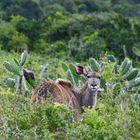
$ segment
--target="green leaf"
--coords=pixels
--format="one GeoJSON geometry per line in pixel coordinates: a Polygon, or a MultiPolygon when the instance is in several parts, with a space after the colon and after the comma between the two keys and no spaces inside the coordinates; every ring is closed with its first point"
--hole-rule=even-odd
{"type": "Polygon", "coordinates": [[[100,72],[100,64],[97,62],[98,61],[93,58],[90,58],[89,61],[89,65],[91,66],[92,70],[97,71],[95,72],[100,72]]]}
{"type": "Polygon", "coordinates": [[[115,59],[114,55],[108,55],[107,59],[112,62],[116,62],[116,57],[115,59]]]}
{"type": "Polygon", "coordinates": [[[70,63],[72,64],[69,64],[69,68],[74,75],[76,74],[77,75],[76,69],[74,64],[70,63]]]}
{"type": "Polygon", "coordinates": [[[133,46],[132,50],[135,55],[140,56],[140,50],[138,48],[134,47],[133,46]]]}
{"type": "Polygon", "coordinates": [[[14,73],[15,74],[20,75],[20,68],[16,62],[15,60],[14,60],[9,61],[11,62],[5,61],[3,65],[4,65],[5,68],[9,71],[14,73]]]}
{"type": "Polygon", "coordinates": [[[68,69],[68,65],[65,63],[60,64],[62,65],[62,69],[66,72],[68,69]]]}
{"type": "Polygon", "coordinates": [[[8,78],[6,81],[6,85],[9,87],[13,88],[15,85],[15,79],[13,78],[8,78]]]}
{"type": "Polygon", "coordinates": [[[23,66],[26,60],[28,54],[27,51],[25,51],[21,54],[20,65],[21,66],[23,66]]]}

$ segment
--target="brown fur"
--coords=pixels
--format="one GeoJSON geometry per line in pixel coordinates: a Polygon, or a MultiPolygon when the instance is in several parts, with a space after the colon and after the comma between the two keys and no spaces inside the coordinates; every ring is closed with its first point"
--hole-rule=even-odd
{"type": "Polygon", "coordinates": [[[72,88],[71,82],[70,81],[62,80],[64,79],[59,79],[55,81],[57,82],[55,83],[57,83],[63,86],[68,88],[72,88]]]}
{"type": "Polygon", "coordinates": [[[41,98],[45,99],[49,97],[50,97],[52,101],[66,104],[70,107],[71,110],[75,112],[76,119],[80,118],[81,114],[81,111],[79,103],[78,103],[76,98],[73,92],[71,83],[69,81],[65,81],[61,80],[56,82],[52,81],[44,81],[33,91],[31,99],[32,102],[38,102],[41,98]]]}

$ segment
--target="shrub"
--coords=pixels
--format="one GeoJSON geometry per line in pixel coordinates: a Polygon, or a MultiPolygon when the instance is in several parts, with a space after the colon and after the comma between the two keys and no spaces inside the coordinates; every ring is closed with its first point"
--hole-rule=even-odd
{"type": "Polygon", "coordinates": [[[47,46],[46,49],[46,53],[51,56],[55,56],[57,58],[63,58],[66,54],[66,44],[62,41],[56,41],[56,42],[52,44],[47,46]]]}
{"type": "Polygon", "coordinates": [[[56,139],[60,138],[62,139],[66,137],[65,134],[66,131],[72,121],[72,116],[67,106],[56,103],[54,104],[50,103],[45,103],[33,105],[30,105],[30,101],[29,98],[27,98],[20,96],[16,96],[7,91],[6,90],[6,94],[2,93],[1,88],[0,91],[0,97],[1,95],[0,104],[1,104],[0,108],[1,112],[0,117],[1,118],[0,125],[1,123],[0,138],[10,139],[8,138],[19,139],[24,139],[28,138],[35,139],[56,139]]]}
{"type": "Polygon", "coordinates": [[[23,34],[18,32],[14,26],[8,23],[2,22],[0,26],[0,42],[2,45],[2,49],[10,51],[11,50],[19,51],[20,52],[27,48],[28,40],[28,38],[23,34]]]}
{"type": "Polygon", "coordinates": [[[74,57],[77,60],[82,60],[89,59],[91,57],[95,57],[93,58],[99,59],[101,55],[102,56],[105,52],[106,48],[106,44],[104,40],[97,35],[99,34],[95,32],[95,33],[88,36],[83,37],[81,40],[79,40],[76,38],[72,38],[69,42],[68,48],[68,52],[70,57],[74,57]]]}

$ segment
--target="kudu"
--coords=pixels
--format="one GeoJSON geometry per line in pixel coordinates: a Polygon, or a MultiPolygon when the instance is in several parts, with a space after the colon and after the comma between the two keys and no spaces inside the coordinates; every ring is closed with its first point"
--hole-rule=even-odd
{"type": "Polygon", "coordinates": [[[38,102],[41,98],[45,99],[49,97],[55,102],[65,103],[74,111],[76,119],[77,119],[81,117],[82,109],[83,106],[89,107],[93,107],[96,105],[97,99],[97,94],[100,89],[100,77],[97,76],[96,72],[93,71],[89,73],[85,70],[83,66],[79,65],[77,65],[76,68],[77,73],[86,78],[87,78],[87,80],[85,84],[80,90],[76,91],[73,89],[71,83],[68,81],[60,80],[54,81],[48,80],[50,81],[44,81],[36,88],[34,90],[32,94],[31,101],[34,102],[38,102]]]}

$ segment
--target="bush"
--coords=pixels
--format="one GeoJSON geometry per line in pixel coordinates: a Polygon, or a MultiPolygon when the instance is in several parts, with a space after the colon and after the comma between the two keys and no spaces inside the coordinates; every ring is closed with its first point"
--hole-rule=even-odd
{"type": "Polygon", "coordinates": [[[83,120],[76,122],[72,122],[72,114],[66,106],[57,103],[53,104],[49,102],[45,102],[43,103],[31,105],[29,98],[14,95],[11,91],[7,90],[0,89],[0,112],[1,110],[0,119],[1,117],[0,123],[1,127],[0,128],[0,138],[9,139],[51,139],[49,140],[56,139],[81,139],[79,140],[99,139],[103,140],[105,139],[109,140],[116,139],[121,139],[125,138],[126,139],[130,138],[135,139],[139,139],[140,135],[139,131],[140,119],[139,115],[140,111],[138,104],[137,105],[134,99],[134,96],[128,95],[121,95],[112,100],[112,96],[108,93],[102,94],[98,100],[98,106],[94,109],[85,109],[83,116],[83,120]]]}
{"type": "Polygon", "coordinates": [[[2,46],[2,49],[10,51],[10,50],[21,51],[22,51],[27,48],[28,40],[28,38],[23,34],[18,32],[14,26],[8,23],[2,22],[0,25],[0,42],[2,46]]]}
{"type": "Polygon", "coordinates": [[[33,105],[30,105],[30,101],[29,98],[27,98],[20,96],[16,96],[7,91],[5,96],[1,91],[0,95],[1,97],[0,101],[1,105],[1,112],[0,116],[1,120],[0,122],[1,126],[0,135],[1,138],[10,139],[8,138],[21,139],[31,138],[34,139],[43,139],[47,138],[51,139],[56,138],[54,139],[62,138],[60,139],[65,138],[65,133],[71,122],[72,118],[72,116],[70,112],[66,106],[57,103],[55,104],[49,103],[45,103],[33,105]]]}
{"type": "MultiPolygon", "coordinates": [[[[114,69],[116,65],[116,58],[109,56],[115,61],[110,61],[106,58],[102,58],[102,62],[98,68],[104,67],[105,71],[103,71],[103,77],[107,82],[105,90],[98,96],[98,100],[96,108],[92,109],[87,108],[83,109],[86,111],[82,115],[82,120],[77,121],[73,121],[73,113],[69,110],[67,106],[62,104],[57,103],[53,103],[48,100],[43,102],[31,104],[30,99],[31,92],[26,97],[22,95],[15,95],[14,91],[1,87],[0,88],[0,139],[48,139],[52,140],[59,139],[71,139],[69,140],[78,139],[82,140],[99,139],[103,140],[105,139],[109,140],[116,139],[140,139],[139,127],[140,123],[140,107],[139,109],[140,101],[140,95],[128,89],[126,94],[120,94],[120,88],[113,90],[113,85],[120,81],[121,82],[125,82],[123,76],[125,75],[120,76],[119,73],[115,74],[114,69]]],[[[38,74],[40,61],[46,61],[46,59],[38,57],[34,55],[27,64],[30,68],[31,63],[38,74]]],[[[55,73],[52,68],[50,74],[55,74],[53,78],[55,78],[59,75],[56,74],[62,74],[62,71],[58,71],[56,68],[57,60],[53,60],[51,64],[55,70],[55,73]]],[[[90,59],[90,63],[87,64],[94,67],[93,60],[95,59],[90,59]]],[[[4,59],[5,55],[3,51],[1,54],[2,55],[1,59],[4,59]]],[[[71,68],[71,72],[74,65],[70,64],[68,68],[71,68]]],[[[121,71],[122,65],[121,68],[117,64],[117,68],[121,71]]],[[[124,90],[126,88],[122,83],[121,85],[124,90]]],[[[123,70],[127,72],[126,70],[127,64],[123,70]]],[[[11,54],[7,56],[11,59],[11,54]]],[[[1,69],[1,75],[3,75],[3,71],[1,69]]],[[[16,56],[16,54],[13,55],[16,56]]]]}
{"type": "Polygon", "coordinates": [[[131,57],[133,57],[132,50],[132,48],[137,41],[138,41],[137,38],[138,34],[135,33],[135,29],[133,27],[133,23],[129,19],[117,14],[116,14],[108,20],[103,23],[103,27],[100,31],[99,36],[103,37],[107,44],[109,50],[113,52],[114,52],[115,56],[119,57],[117,58],[122,58],[124,57],[123,46],[125,45],[126,47],[127,55],[131,57]]]}
{"type": "Polygon", "coordinates": [[[82,60],[89,59],[91,57],[95,57],[93,58],[99,59],[101,55],[102,56],[105,52],[106,48],[106,44],[104,40],[100,37],[99,37],[97,32],[94,33],[88,36],[83,37],[81,40],[79,40],[75,38],[71,39],[69,42],[68,48],[68,52],[70,57],[74,57],[77,60],[82,60]]]}

